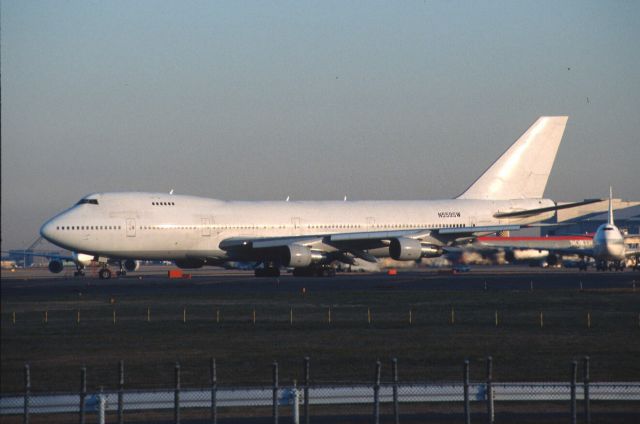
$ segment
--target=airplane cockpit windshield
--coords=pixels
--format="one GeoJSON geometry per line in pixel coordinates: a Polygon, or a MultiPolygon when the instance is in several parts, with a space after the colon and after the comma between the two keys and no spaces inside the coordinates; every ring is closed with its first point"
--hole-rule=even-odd
{"type": "Polygon", "coordinates": [[[87,204],[89,204],[98,205],[98,201],[99,200],[95,199],[84,198],[80,200],[76,205],[87,204]]]}

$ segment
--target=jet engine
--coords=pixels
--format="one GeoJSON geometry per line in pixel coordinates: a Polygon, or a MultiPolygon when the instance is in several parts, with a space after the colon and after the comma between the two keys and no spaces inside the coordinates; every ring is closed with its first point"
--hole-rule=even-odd
{"type": "Polygon", "coordinates": [[[92,255],[80,253],[73,253],[73,257],[76,264],[79,264],[83,266],[87,266],[91,264],[94,259],[94,256],[92,255]]]}
{"type": "Polygon", "coordinates": [[[191,258],[187,259],[179,259],[175,260],[175,262],[176,266],[182,269],[189,269],[202,268],[204,264],[204,261],[200,259],[194,259],[191,258]]]}
{"type": "Polygon", "coordinates": [[[140,266],[140,262],[136,260],[130,259],[128,259],[123,262],[123,266],[126,271],[129,272],[137,271],[138,270],[140,266]]]}
{"type": "Polygon", "coordinates": [[[63,264],[61,260],[57,259],[53,259],[49,262],[48,267],[49,271],[53,273],[60,273],[63,269],[63,264]]]}
{"type": "Polygon", "coordinates": [[[309,266],[312,263],[320,262],[326,259],[326,257],[323,252],[314,251],[305,246],[296,244],[292,244],[285,247],[282,252],[282,261],[283,265],[295,268],[301,268],[309,266]]]}
{"type": "Polygon", "coordinates": [[[389,254],[393,260],[397,260],[404,261],[417,260],[424,257],[437,257],[442,255],[442,251],[439,247],[431,245],[424,245],[418,240],[406,238],[395,238],[397,239],[392,239],[389,248],[389,254]]]}

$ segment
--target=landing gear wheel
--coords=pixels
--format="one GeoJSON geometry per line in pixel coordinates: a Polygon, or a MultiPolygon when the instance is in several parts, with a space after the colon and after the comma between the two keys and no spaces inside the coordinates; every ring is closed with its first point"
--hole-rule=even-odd
{"type": "Polygon", "coordinates": [[[107,280],[111,278],[111,272],[108,268],[104,268],[99,271],[99,278],[102,280],[107,280]]]}
{"type": "Polygon", "coordinates": [[[85,275],[84,271],[82,270],[76,270],[78,271],[74,271],[74,277],[81,277],[85,275]]]}

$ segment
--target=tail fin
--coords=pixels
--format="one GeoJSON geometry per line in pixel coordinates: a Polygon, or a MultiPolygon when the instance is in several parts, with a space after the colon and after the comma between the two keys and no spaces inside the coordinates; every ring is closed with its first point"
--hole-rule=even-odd
{"type": "Polygon", "coordinates": [[[610,186],[609,200],[608,219],[608,224],[613,226],[614,224],[613,210],[612,199],[612,187],[610,186]]]}
{"type": "Polygon", "coordinates": [[[568,116],[555,116],[551,117],[541,117],[498,159],[462,194],[457,199],[480,199],[499,200],[533,198],[542,198],[552,166],[568,120],[568,116]]]}

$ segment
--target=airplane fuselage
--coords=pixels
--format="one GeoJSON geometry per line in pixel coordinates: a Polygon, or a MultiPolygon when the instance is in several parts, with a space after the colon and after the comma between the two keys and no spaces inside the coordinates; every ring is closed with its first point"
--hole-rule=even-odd
{"type": "Polygon", "coordinates": [[[53,218],[43,225],[41,232],[47,239],[67,249],[100,257],[142,259],[182,259],[197,256],[225,259],[228,253],[220,247],[220,241],[232,238],[253,238],[297,236],[429,228],[449,228],[509,224],[523,224],[543,220],[552,216],[554,212],[546,212],[533,217],[502,219],[493,217],[497,213],[548,207],[555,205],[553,201],[545,199],[503,200],[476,200],[466,199],[423,201],[305,201],[300,202],[270,201],[225,201],[191,196],[150,193],[127,192],[123,193],[102,193],[87,196],[76,205],[53,218]]]}

